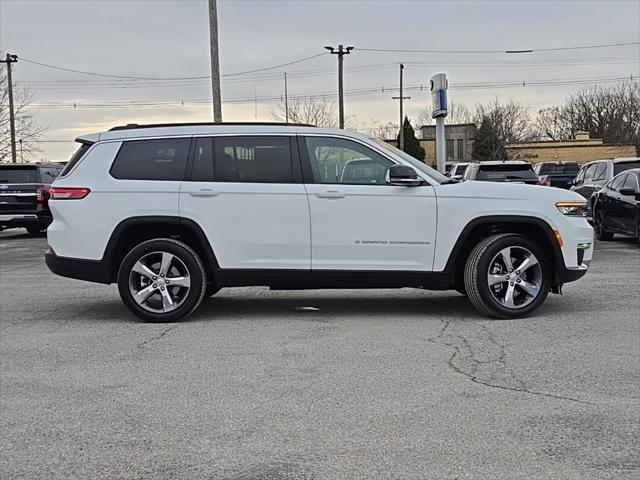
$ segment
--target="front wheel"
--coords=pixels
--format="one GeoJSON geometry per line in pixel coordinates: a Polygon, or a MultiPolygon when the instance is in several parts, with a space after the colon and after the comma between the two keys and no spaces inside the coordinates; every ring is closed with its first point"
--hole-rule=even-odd
{"type": "Polygon", "coordinates": [[[615,235],[606,229],[604,221],[604,215],[601,209],[596,209],[593,214],[593,218],[595,234],[597,239],[603,241],[611,241],[615,235]]]}
{"type": "Polygon", "coordinates": [[[176,240],[163,238],[145,241],[132,249],[122,261],[118,274],[118,288],[122,301],[129,310],[141,319],[151,322],[169,322],[181,319],[196,309],[201,302],[205,293],[206,276],[203,264],[196,252],[186,244],[176,240]]]}
{"type": "Polygon", "coordinates": [[[542,248],[522,235],[512,234],[499,234],[484,239],[473,249],[466,262],[464,274],[465,289],[472,304],[481,312],[491,317],[505,319],[525,316],[537,309],[545,300],[550,288],[552,273],[551,263],[542,248]]]}

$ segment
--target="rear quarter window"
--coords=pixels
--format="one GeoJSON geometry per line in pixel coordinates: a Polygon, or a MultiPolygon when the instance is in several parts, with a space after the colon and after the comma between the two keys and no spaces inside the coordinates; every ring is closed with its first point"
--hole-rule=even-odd
{"type": "Polygon", "coordinates": [[[118,152],[111,168],[110,173],[113,177],[119,179],[142,180],[171,181],[180,181],[184,179],[191,138],[172,138],[170,139],[157,139],[125,141],[118,152]]]}
{"type": "Polygon", "coordinates": [[[60,174],[62,176],[67,175],[73,168],[84,156],[90,147],[90,144],[82,144],[76,151],[72,156],[70,160],[66,163],[60,174]]]}
{"type": "Polygon", "coordinates": [[[480,166],[480,169],[477,175],[477,179],[482,180],[504,181],[507,180],[532,179],[537,178],[531,167],[527,165],[519,166],[510,165],[488,165],[480,166]]]}

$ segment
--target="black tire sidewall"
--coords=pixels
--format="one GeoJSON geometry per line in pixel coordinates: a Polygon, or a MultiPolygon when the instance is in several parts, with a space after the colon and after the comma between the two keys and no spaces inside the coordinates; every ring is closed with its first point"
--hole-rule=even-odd
{"type": "Polygon", "coordinates": [[[157,239],[144,242],[135,247],[126,255],[121,264],[118,274],[118,287],[121,298],[126,307],[138,317],[148,322],[171,322],[179,320],[191,313],[199,304],[204,296],[206,284],[206,276],[202,263],[196,253],[184,243],[170,239],[157,239]],[[185,301],[176,309],[167,313],[153,313],[139,306],[132,296],[129,287],[129,278],[132,266],[143,256],[153,251],[161,251],[171,253],[180,259],[188,269],[191,280],[191,288],[185,301]]]}
{"type": "Polygon", "coordinates": [[[613,240],[613,233],[609,232],[606,228],[604,224],[603,214],[601,210],[597,209],[594,209],[593,214],[593,220],[595,233],[598,240],[604,241],[613,240]]]}
{"type": "Polygon", "coordinates": [[[507,235],[502,238],[492,243],[485,251],[479,259],[477,263],[477,280],[478,293],[484,304],[491,314],[499,318],[512,318],[526,316],[540,306],[545,300],[550,289],[553,275],[553,270],[551,261],[540,247],[535,243],[520,235],[507,235]],[[541,291],[536,299],[524,308],[516,309],[510,309],[502,305],[495,299],[490,290],[488,283],[487,274],[489,270],[491,260],[502,250],[507,247],[524,247],[533,253],[538,260],[542,270],[542,278],[541,291]]]}

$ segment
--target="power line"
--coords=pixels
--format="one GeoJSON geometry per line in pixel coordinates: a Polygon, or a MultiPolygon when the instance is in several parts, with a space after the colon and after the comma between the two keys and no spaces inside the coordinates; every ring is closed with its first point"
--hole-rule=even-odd
{"type": "Polygon", "coordinates": [[[432,50],[410,49],[369,48],[357,48],[358,51],[383,52],[396,53],[421,53],[444,54],[487,54],[506,53],[510,54],[542,52],[594,49],[636,45],[640,45],[640,41],[606,44],[592,45],[561,47],[546,48],[519,50],[511,50],[507,49],[501,50],[432,50]]]}
{"type": "MultiPolygon", "coordinates": [[[[633,74],[624,76],[534,80],[530,81],[522,80],[516,80],[501,82],[477,82],[450,84],[449,88],[458,90],[495,89],[500,88],[575,85],[629,81],[638,81],[640,74],[633,74]]],[[[114,101],[87,103],[68,101],[33,103],[28,106],[35,108],[128,108],[151,107],[171,107],[188,105],[209,104],[211,99],[191,99],[187,100],[174,100],[114,101]]],[[[399,91],[399,86],[383,87],[357,89],[343,92],[345,97],[351,97],[385,93],[399,91]]],[[[251,97],[241,97],[222,99],[222,103],[235,103],[274,102],[281,101],[282,97],[278,94],[273,96],[251,97]]],[[[326,91],[289,96],[289,99],[307,99],[336,97],[335,91],[326,91]]],[[[408,91],[429,91],[428,85],[414,85],[403,88],[408,91]]]]}
{"type": "MultiPolygon", "coordinates": [[[[128,75],[120,75],[92,72],[54,65],[21,57],[21,60],[33,64],[52,69],[79,74],[109,78],[136,80],[203,80],[210,79],[211,75],[183,77],[147,77],[128,75]]],[[[279,68],[303,62],[328,54],[323,52],[318,54],[291,61],[286,63],[259,68],[245,71],[226,74],[220,76],[225,77],[237,76],[279,68]]]]}

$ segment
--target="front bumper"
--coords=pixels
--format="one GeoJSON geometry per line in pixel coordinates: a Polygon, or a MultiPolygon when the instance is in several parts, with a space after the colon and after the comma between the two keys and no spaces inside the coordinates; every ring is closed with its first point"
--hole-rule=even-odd
{"type": "Polygon", "coordinates": [[[91,260],[58,256],[49,248],[45,254],[45,262],[50,271],[61,276],[76,279],[106,284],[112,283],[109,267],[103,260],[91,260]]]}

